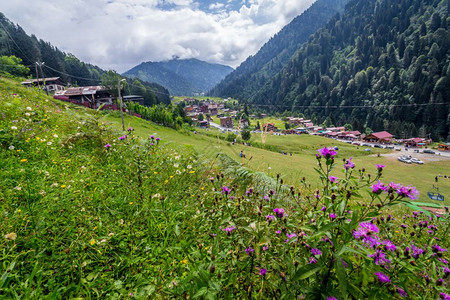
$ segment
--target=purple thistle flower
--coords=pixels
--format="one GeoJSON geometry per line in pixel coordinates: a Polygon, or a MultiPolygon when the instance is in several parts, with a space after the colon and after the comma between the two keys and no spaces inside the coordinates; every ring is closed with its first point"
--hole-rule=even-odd
{"type": "Polygon", "coordinates": [[[337,177],[333,176],[329,176],[329,179],[331,183],[336,183],[338,179],[337,177]]]}
{"type": "Polygon", "coordinates": [[[223,229],[222,230],[226,232],[228,236],[230,236],[232,231],[234,231],[236,229],[235,226],[230,226],[232,227],[227,227],[223,229]]]}
{"type": "Polygon", "coordinates": [[[424,253],[424,250],[415,246],[416,245],[412,244],[411,247],[412,254],[410,255],[416,259],[418,259],[420,255],[424,253]]]}
{"type": "Polygon", "coordinates": [[[230,191],[230,189],[226,186],[222,186],[222,190],[221,192],[222,194],[229,195],[230,191]]]}
{"type": "Polygon", "coordinates": [[[326,298],[328,299],[326,300],[338,300],[336,297],[330,296],[326,298]]]}
{"type": "Polygon", "coordinates": [[[402,186],[396,190],[398,195],[402,197],[408,197],[412,200],[416,200],[419,193],[416,188],[410,185],[408,186],[402,186]]]}
{"type": "Polygon", "coordinates": [[[375,272],[377,273],[373,273],[379,278],[377,279],[381,282],[379,283],[389,283],[391,282],[390,278],[386,275],[380,272],[375,272]]]}
{"type": "Polygon", "coordinates": [[[251,188],[247,190],[246,193],[247,196],[251,195],[253,192],[253,188],[251,188]]]}
{"type": "Polygon", "coordinates": [[[321,209],[322,212],[325,212],[327,208],[326,207],[324,204],[321,209]]]}
{"type": "Polygon", "coordinates": [[[267,246],[263,246],[262,250],[265,251],[269,249],[269,247],[267,246]]]}
{"type": "Polygon", "coordinates": [[[446,276],[450,274],[450,268],[449,268],[445,266],[443,267],[443,271],[446,276]]]}
{"type": "Polygon", "coordinates": [[[264,277],[266,275],[267,271],[266,269],[262,268],[261,268],[259,272],[260,275],[264,277]]]}
{"type": "Polygon", "coordinates": [[[158,137],[154,140],[156,140],[158,142],[162,139],[158,137]]]}
{"type": "Polygon", "coordinates": [[[269,196],[266,195],[262,198],[266,201],[269,201],[270,200],[269,196]]]}
{"type": "Polygon", "coordinates": [[[381,243],[385,246],[385,249],[392,252],[396,250],[396,248],[395,244],[393,244],[390,240],[386,240],[381,243]]]}
{"type": "Polygon", "coordinates": [[[376,194],[379,194],[383,192],[383,191],[387,191],[388,189],[382,182],[378,180],[378,182],[377,183],[372,185],[372,192],[376,194]]]}
{"type": "Polygon", "coordinates": [[[245,249],[245,251],[248,255],[252,255],[252,254],[254,251],[255,250],[251,247],[249,247],[245,249]]]}
{"type": "Polygon", "coordinates": [[[154,137],[156,136],[152,135],[150,137],[152,140],[156,138],[154,137]]]}
{"type": "Polygon", "coordinates": [[[432,246],[432,251],[436,253],[439,252],[443,252],[448,251],[447,249],[443,248],[436,244],[432,246]]]}
{"type": "Polygon", "coordinates": [[[127,129],[129,132],[134,131],[134,128],[130,127],[127,129]]]}
{"type": "Polygon", "coordinates": [[[334,220],[337,216],[335,213],[330,213],[329,215],[330,219],[334,220]]]}
{"type": "Polygon", "coordinates": [[[337,152],[335,150],[325,147],[317,150],[320,154],[321,156],[326,158],[327,159],[332,158],[337,155],[337,152]]]}
{"type": "Polygon", "coordinates": [[[281,230],[277,230],[275,233],[278,235],[281,234],[281,230]]]}
{"type": "Polygon", "coordinates": [[[446,300],[450,300],[450,295],[442,292],[439,294],[441,299],[446,300]]]}
{"type": "Polygon", "coordinates": [[[297,234],[295,233],[291,233],[293,234],[286,234],[288,238],[289,239],[290,239],[297,236],[297,234]]]}
{"type": "Polygon", "coordinates": [[[271,215],[266,215],[266,220],[268,220],[270,222],[274,220],[275,220],[275,216],[271,215]]]}
{"type": "Polygon", "coordinates": [[[273,210],[278,218],[282,218],[284,215],[284,209],[280,208],[276,208],[273,210]]]}
{"type": "Polygon", "coordinates": [[[109,148],[112,146],[108,143],[105,145],[104,144],[104,148],[108,149],[109,148]]]}
{"type": "Polygon", "coordinates": [[[349,170],[351,167],[352,169],[356,166],[355,165],[352,161],[353,157],[350,157],[349,159],[345,161],[344,165],[344,169],[347,170],[349,170]]]}
{"type": "Polygon", "coordinates": [[[383,253],[380,249],[376,249],[378,250],[374,253],[367,256],[374,259],[376,265],[380,265],[384,266],[391,263],[391,260],[387,259],[385,253],[383,253]]]}
{"type": "Polygon", "coordinates": [[[313,257],[310,257],[309,260],[309,264],[316,264],[317,263],[317,259],[313,257]]]}
{"type": "Polygon", "coordinates": [[[408,295],[405,290],[401,289],[400,287],[396,287],[397,292],[398,292],[401,297],[408,297],[408,295]]]}
{"type": "Polygon", "coordinates": [[[385,165],[379,164],[376,165],[378,171],[380,172],[384,169],[382,168],[385,168],[385,165]]]}
{"type": "Polygon", "coordinates": [[[126,135],[119,137],[119,140],[125,140],[127,137],[127,135],[126,135]]]}
{"type": "Polygon", "coordinates": [[[320,255],[323,253],[317,248],[313,248],[310,250],[313,255],[320,255]]]}

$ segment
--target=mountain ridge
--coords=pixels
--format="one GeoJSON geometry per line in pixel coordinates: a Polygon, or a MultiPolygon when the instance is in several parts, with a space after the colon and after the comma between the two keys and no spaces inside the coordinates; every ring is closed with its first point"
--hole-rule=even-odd
{"type": "Polygon", "coordinates": [[[233,70],[231,67],[219,64],[213,64],[193,58],[187,59],[180,59],[176,58],[174,59],[157,62],[148,61],[140,64],[123,73],[123,75],[132,78],[136,77],[145,81],[151,80],[166,87],[172,95],[185,96],[189,96],[207,92],[229,73],[233,70]]]}

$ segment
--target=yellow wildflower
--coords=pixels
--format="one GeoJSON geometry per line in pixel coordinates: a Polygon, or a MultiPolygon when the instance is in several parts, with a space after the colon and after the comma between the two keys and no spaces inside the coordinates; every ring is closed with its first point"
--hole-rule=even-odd
{"type": "Polygon", "coordinates": [[[133,205],[133,202],[129,202],[129,205],[133,205]]]}
{"type": "Polygon", "coordinates": [[[36,137],[36,140],[39,141],[41,139],[38,137],[36,137]]]}
{"type": "Polygon", "coordinates": [[[68,162],[69,162],[72,160],[70,159],[65,160],[68,162]]]}
{"type": "Polygon", "coordinates": [[[93,245],[97,242],[93,239],[91,239],[89,243],[91,244],[89,245],[93,245]]]}
{"type": "Polygon", "coordinates": [[[188,262],[188,260],[187,259],[183,259],[181,262],[181,264],[187,264],[188,262]]]}
{"type": "Polygon", "coordinates": [[[155,175],[159,173],[155,171],[154,172],[155,175]]]}
{"type": "Polygon", "coordinates": [[[168,182],[168,180],[165,180],[164,183],[167,184],[168,182]]]}
{"type": "Polygon", "coordinates": [[[192,174],[196,172],[195,171],[191,171],[188,173],[192,174]]]}
{"type": "Polygon", "coordinates": [[[21,160],[19,161],[23,163],[27,162],[27,159],[23,159],[21,160]]]}
{"type": "Polygon", "coordinates": [[[61,185],[61,188],[65,188],[67,186],[65,185],[61,185]]]}

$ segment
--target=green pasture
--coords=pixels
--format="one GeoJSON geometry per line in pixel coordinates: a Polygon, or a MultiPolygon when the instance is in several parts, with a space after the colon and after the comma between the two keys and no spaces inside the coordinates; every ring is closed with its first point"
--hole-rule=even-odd
{"type": "MultiPolygon", "coordinates": [[[[450,178],[440,177],[439,182],[435,184],[435,175],[450,175],[450,158],[445,160],[430,162],[420,165],[413,164],[409,165],[397,161],[396,157],[402,154],[391,156],[392,150],[371,148],[371,152],[364,151],[364,147],[356,146],[317,136],[301,135],[294,135],[278,136],[267,134],[264,146],[273,150],[266,150],[256,147],[245,146],[241,144],[234,145],[221,139],[205,135],[226,136],[226,134],[213,129],[206,130],[197,130],[197,134],[189,133],[184,133],[157,125],[137,118],[127,116],[125,125],[134,127],[137,134],[143,136],[154,134],[175,146],[192,148],[204,159],[214,161],[219,153],[223,153],[254,171],[263,171],[274,177],[278,172],[283,177],[286,184],[298,185],[304,176],[312,186],[318,186],[319,182],[314,169],[316,161],[314,156],[318,148],[337,146],[339,150],[338,160],[352,157],[357,169],[365,168],[367,173],[376,174],[376,164],[383,164],[387,166],[384,171],[383,181],[401,183],[405,185],[414,185],[420,192],[420,202],[443,203],[430,200],[427,196],[427,191],[431,191],[434,183],[446,198],[443,204],[450,205],[450,178]],[[242,150],[247,158],[242,159],[239,155],[242,150]],[[286,156],[281,151],[287,152],[286,156]]],[[[113,115],[106,115],[104,119],[117,127],[120,123],[120,119],[113,115]]],[[[253,134],[250,142],[262,144],[263,140],[261,134],[253,134]]],[[[342,176],[343,169],[337,168],[334,172],[337,177],[342,176]]]]}

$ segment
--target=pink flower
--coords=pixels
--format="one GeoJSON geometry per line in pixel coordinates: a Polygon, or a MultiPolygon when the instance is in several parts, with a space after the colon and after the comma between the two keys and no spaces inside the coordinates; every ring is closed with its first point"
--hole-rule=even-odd
{"type": "Polygon", "coordinates": [[[262,268],[261,268],[259,272],[260,275],[264,277],[266,275],[267,271],[266,269],[262,268]]]}
{"type": "Polygon", "coordinates": [[[352,169],[356,166],[355,165],[352,161],[352,157],[349,158],[349,159],[345,161],[344,165],[344,169],[347,170],[349,170],[351,167],[352,169]]]}
{"type": "Polygon", "coordinates": [[[378,277],[378,280],[382,283],[389,283],[391,282],[390,278],[386,275],[380,272],[375,272],[377,273],[373,273],[378,277]]]}
{"type": "Polygon", "coordinates": [[[384,185],[381,181],[377,180],[379,181],[377,183],[372,185],[372,192],[376,194],[379,194],[383,192],[383,191],[387,191],[388,188],[385,186],[384,185]]]}
{"type": "Polygon", "coordinates": [[[332,158],[337,155],[337,152],[335,150],[325,147],[321,149],[316,150],[320,153],[321,156],[327,158],[325,159],[332,158]]]}
{"type": "Polygon", "coordinates": [[[109,144],[104,145],[104,149],[105,147],[107,149],[111,147],[112,146],[108,143],[109,144]]]}
{"type": "Polygon", "coordinates": [[[336,183],[338,179],[337,177],[333,176],[329,176],[329,179],[331,183],[336,183]]]}

